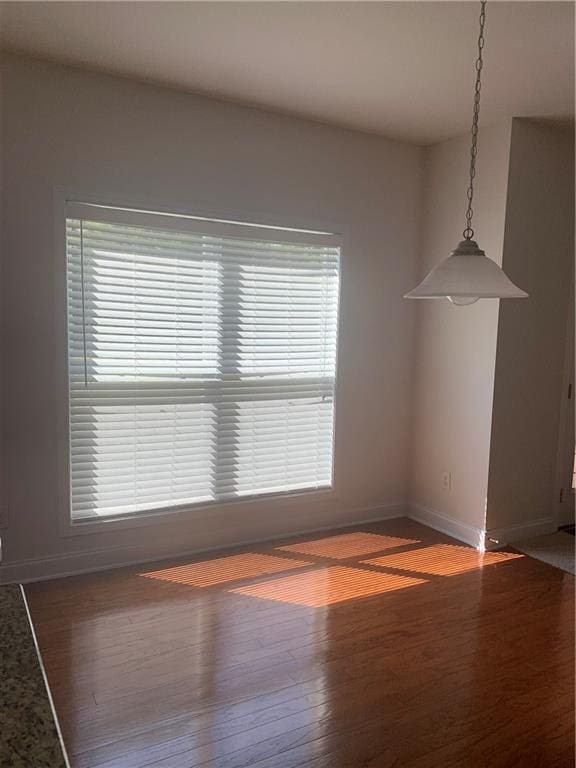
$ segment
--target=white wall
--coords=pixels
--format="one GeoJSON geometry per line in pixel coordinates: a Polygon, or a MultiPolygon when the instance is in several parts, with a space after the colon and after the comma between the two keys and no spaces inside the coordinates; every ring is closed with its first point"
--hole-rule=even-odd
{"type": "MultiPolygon", "coordinates": [[[[498,316],[498,300],[484,300],[467,307],[452,306],[447,300],[417,302],[417,339],[413,397],[414,415],[412,427],[411,484],[410,500],[417,506],[446,517],[448,530],[467,537],[467,526],[473,538],[474,530],[484,528],[498,316]],[[444,471],[452,474],[452,490],[446,493],[441,486],[444,471]]],[[[462,136],[426,149],[419,275],[423,276],[456,247],[465,225],[464,218],[469,159],[469,136],[462,136]]],[[[481,130],[475,189],[473,226],[479,246],[498,263],[502,262],[511,124],[507,122],[481,130]]]]}
{"type": "MultiPolygon", "coordinates": [[[[454,307],[445,301],[419,302],[416,325],[410,500],[420,518],[472,543],[485,541],[482,532],[507,542],[552,529],[558,492],[556,472],[570,288],[574,280],[574,151],[572,131],[524,119],[515,119],[481,131],[474,203],[476,240],[489,256],[502,265],[510,278],[531,294],[528,300],[506,301],[485,300],[469,307],[454,307]],[[448,492],[441,487],[444,472],[452,474],[452,489],[448,492]]],[[[463,216],[468,167],[468,137],[460,137],[429,148],[425,152],[420,274],[423,275],[456,245],[463,216]]]]}
{"type": "MultiPolygon", "coordinates": [[[[5,58],[3,85],[3,219],[5,370],[4,394],[6,487],[11,523],[3,535],[5,565],[53,557],[57,559],[27,571],[38,574],[205,548],[349,522],[383,514],[382,506],[403,502],[407,495],[408,435],[414,305],[400,298],[414,283],[422,151],[409,145],[119,79],[12,56],[5,58]],[[54,236],[53,190],[56,186],[116,195],[118,201],[142,199],[223,215],[246,215],[263,221],[328,228],[344,234],[336,452],[337,491],[332,495],[214,507],[182,517],[166,517],[134,529],[68,537],[60,536],[56,431],[60,328],[64,306],[56,301],[55,269],[54,236]]],[[[443,251],[439,240],[434,255],[443,251]]]]}
{"type": "MultiPolygon", "coordinates": [[[[493,535],[510,541],[538,533],[546,523],[552,530],[560,487],[556,473],[557,454],[560,436],[561,397],[566,396],[563,372],[571,288],[574,278],[574,131],[516,118],[513,122],[503,265],[508,274],[531,295],[527,300],[502,302],[499,319],[487,513],[487,530],[493,535]]],[[[573,401],[565,416],[573,422],[573,401]]]]}

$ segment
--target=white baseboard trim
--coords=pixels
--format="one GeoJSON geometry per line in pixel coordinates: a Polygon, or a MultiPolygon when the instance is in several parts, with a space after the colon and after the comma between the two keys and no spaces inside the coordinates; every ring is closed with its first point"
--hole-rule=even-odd
{"type": "Polygon", "coordinates": [[[221,545],[165,551],[160,554],[151,545],[129,548],[93,549],[0,565],[0,584],[23,583],[48,580],[130,566],[198,555],[209,552],[228,551],[270,541],[282,540],[303,534],[323,533],[396,518],[406,517],[478,549],[492,549],[533,537],[555,532],[557,526],[551,517],[488,531],[461,522],[429,507],[416,504],[404,504],[398,503],[354,510],[319,527],[304,527],[301,518],[294,522],[297,528],[281,533],[267,535],[261,538],[251,538],[221,545]]]}
{"type": "Polygon", "coordinates": [[[429,507],[416,504],[409,504],[407,508],[407,517],[415,521],[420,523],[480,550],[484,549],[484,530],[461,522],[452,518],[429,507]]]}
{"type": "Polygon", "coordinates": [[[297,529],[246,540],[239,540],[219,546],[181,549],[160,554],[151,546],[128,548],[122,547],[111,549],[92,549],[5,564],[0,564],[0,584],[23,583],[48,580],[130,566],[226,550],[231,550],[265,542],[285,539],[304,534],[320,533],[329,530],[336,530],[406,516],[407,509],[405,504],[390,504],[381,506],[352,510],[347,512],[344,519],[340,516],[320,527],[304,527],[300,518],[296,521],[297,529]]]}
{"type": "Polygon", "coordinates": [[[557,526],[552,517],[527,522],[511,526],[486,531],[487,549],[514,543],[518,541],[556,532],[557,526]]]}

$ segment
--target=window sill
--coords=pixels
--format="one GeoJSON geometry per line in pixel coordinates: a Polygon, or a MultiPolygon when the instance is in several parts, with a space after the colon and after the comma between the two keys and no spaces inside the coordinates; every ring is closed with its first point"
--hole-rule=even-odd
{"type": "Polygon", "coordinates": [[[232,507],[274,503],[280,513],[283,509],[290,509],[302,502],[303,498],[328,500],[336,498],[334,485],[319,488],[307,489],[285,493],[255,495],[224,501],[217,501],[184,507],[163,508],[146,512],[120,516],[100,517],[96,516],[74,521],[68,518],[62,524],[61,535],[66,537],[71,536],[102,533],[116,530],[163,525],[170,521],[179,524],[184,524],[192,519],[209,515],[222,515],[232,507]]]}

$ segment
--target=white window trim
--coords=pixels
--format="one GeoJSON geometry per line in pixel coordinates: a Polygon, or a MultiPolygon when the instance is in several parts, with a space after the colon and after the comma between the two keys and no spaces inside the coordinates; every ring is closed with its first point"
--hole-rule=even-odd
{"type": "Polygon", "coordinates": [[[331,222],[300,218],[299,222],[284,215],[271,216],[266,213],[201,204],[192,208],[184,208],[181,204],[130,195],[121,199],[106,193],[62,187],[53,187],[54,232],[54,262],[55,354],[57,399],[54,428],[58,479],[56,506],[58,512],[60,536],[64,537],[151,526],[166,526],[169,521],[177,525],[188,524],[195,518],[224,514],[226,510],[265,505],[277,514],[301,507],[304,497],[312,512],[314,503],[328,501],[335,503],[341,495],[338,479],[340,474],[338,427],[339,354],[342,319],[342,278],[348,238],[342,227],[331,222]],[[339,292],[340,309],[338,315],[334,401],[332,484],[330,488],[299,490],[243,497],[222,502],[217,500],[188,506],[173,506],[121,518],[73,520],[71,516],[68,351],[66,220],[72,205],[80,200],[85,204],[136,211],[141,217],[143,211],[152,211],[156,214],[189,217],[191,221],[258,222],[253,226],[285,230],[289,242],[290,232],[299,232],[295,239],[301,239],[302,232],[315,233],[329,244],[337,244],[340,248],[339,292]]]}

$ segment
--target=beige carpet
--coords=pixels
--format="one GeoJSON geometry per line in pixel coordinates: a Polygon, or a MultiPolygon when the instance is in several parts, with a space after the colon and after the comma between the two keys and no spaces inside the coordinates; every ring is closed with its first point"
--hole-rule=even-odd
{"type": "Polygon", "coordinates": [[[560,531],[553,534],[541,536],[514,543],[513,547],[517,550],[529,556],[542,561],[552,566],[575,575],[575,553],[576,541],[575,537],[567,533],[560,531]]]}

